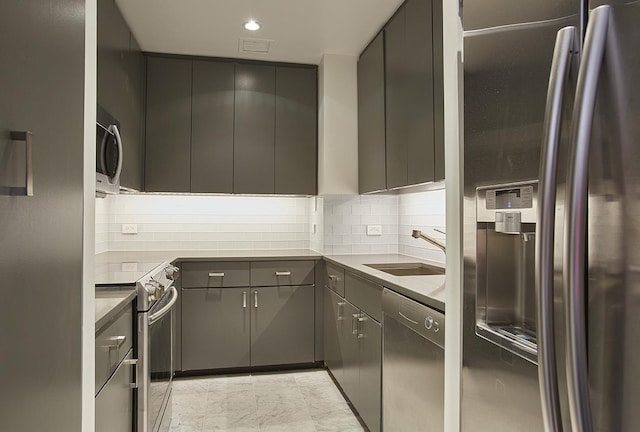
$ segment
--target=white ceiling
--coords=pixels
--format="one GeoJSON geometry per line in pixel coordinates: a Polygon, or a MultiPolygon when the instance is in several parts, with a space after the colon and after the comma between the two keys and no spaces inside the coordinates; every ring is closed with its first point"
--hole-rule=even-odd
{"type": "Polygon", "coordinates": [[[209,56],[256,59],[261,60],[319,64],[324,53],[350,55],[357,56],[404,0],[116,0],[126,20],[144,51],[209,56]],[[250,54],[238,52],[238,41],[240,37],[272,40],[270,54],[254,53],[250,54]],[[249,19],[255,19],[263,26],[260,30],[252,32],[245,30],[242,24],[249,19]]]}

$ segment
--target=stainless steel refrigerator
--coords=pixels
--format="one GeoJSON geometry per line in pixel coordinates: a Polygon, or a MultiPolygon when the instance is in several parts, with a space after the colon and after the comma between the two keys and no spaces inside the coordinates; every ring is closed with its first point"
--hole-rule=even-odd
{"type": "Polygon", "coordinates": [[[0,6],[0,431],[80,431],[82,411],[81,385],[82,381],[81,307],[82,303],[83,141],[85,4],[84,0],[55,0],[41,1],[1,0],[0,6]]]}
{"type": "Polygon", "coordinates": [[[640,1],[464,0],[462,7],[464,37],[464,233],[462,425],[463,431],[640,431],[640,222],[640,1]]]}

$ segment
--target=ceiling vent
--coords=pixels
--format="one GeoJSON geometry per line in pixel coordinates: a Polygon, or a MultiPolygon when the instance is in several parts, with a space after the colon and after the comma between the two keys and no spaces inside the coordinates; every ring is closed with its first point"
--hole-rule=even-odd
{"type": "Polygon", "coordinates": [[[271,40],[262,39],[244,38],[239,38],[239,52],[258,53],[269,53],[271,40]]]}

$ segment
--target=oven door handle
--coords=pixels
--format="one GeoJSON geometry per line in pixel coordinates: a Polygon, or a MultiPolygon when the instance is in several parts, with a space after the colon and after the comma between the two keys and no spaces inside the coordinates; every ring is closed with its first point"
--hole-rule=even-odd
{"type": "Polygon", "coordinates": [[[152,325],[159,320],[170,311],[170,310],[177,301],[178,297],[178,292],[174,285],[171,288],[171,298],[168,303],[156,312],[149,316],[148,321],[148,325],[152,325]]]}

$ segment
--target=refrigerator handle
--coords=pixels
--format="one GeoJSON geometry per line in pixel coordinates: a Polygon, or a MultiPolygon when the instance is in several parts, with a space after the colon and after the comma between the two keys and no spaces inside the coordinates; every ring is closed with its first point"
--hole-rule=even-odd
{"type": "Polygon", "coordinates": [[[567,382],[572,429],[578,431],[589,432],[593,430],[589,390],[587,355],[587,337],[585,307],[586,287],[585,275],[587,218],[588,204],[588,171],[591,135],[599,77],[603,61],[609,21],[610,6],[600,6],[591,12],[585,38],[584,48],[579,71],[571,130],[567,200],[565,243],[565,282],[567,347],[566,354],[567,382]]]}
{"type": "Polygon", "coordinates": [[[537,330],[538,368],[543,421],[546,432],[562,432],[562,425],[559,396],[554,338],[554,308],[553,289],[554,267],[554,239],[557,165],[565,90],[565,86],[568,81],[573,59],[578,50],[577,28],[572,25],[558,31],[556,39],[549,81],[546,106],[540,172],[540,180],[538,192],[538,222],[536,226],[536,287],[538,306],[537,330]]]}

